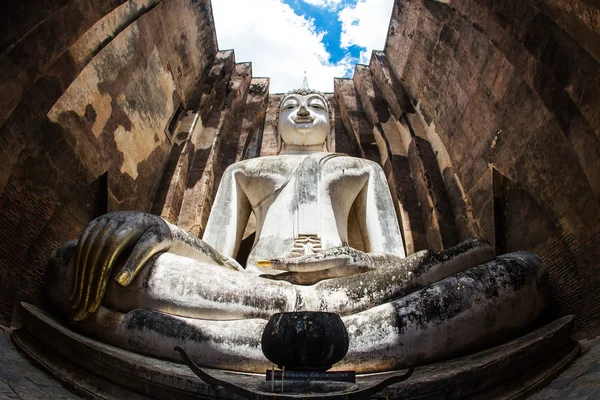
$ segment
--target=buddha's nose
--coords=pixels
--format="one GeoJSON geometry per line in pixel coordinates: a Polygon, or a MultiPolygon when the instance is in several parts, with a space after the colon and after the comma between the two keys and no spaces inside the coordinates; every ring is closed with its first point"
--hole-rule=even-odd
{"type": "Polygon", "coordinates": [[[299,109],[298,110],[297,115],[301,117],[309,116],[310,114],[308,110],[305,105],[301,105],[299,109]]]}

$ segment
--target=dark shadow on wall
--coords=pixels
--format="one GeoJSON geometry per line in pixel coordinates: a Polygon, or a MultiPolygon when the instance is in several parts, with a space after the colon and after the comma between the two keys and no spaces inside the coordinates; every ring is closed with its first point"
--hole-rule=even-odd
{"type": "Polygon", "coordinates": [[[20,321],[20,302],[25,301],[48,308],[50,303],[44,290],[44,277],[48,261],[55,248],[66,241],[79,238],[90,221],[108,212],[108,171],[79,191],[66,203],[56,209],[52,216],[27,251],[24,262],[25,268],[21,268],[19,277],[17,281],[21,283],[17,291],[12,318],[12,324],[18,326],[20,321]]]}
{"type": "Polygon", "coordinates": [[[543,261],[548,269],[550,284],[550,291],[549,302],[546,312],[546,317],[551,319],[561,316],[571,314],[575,315],[576,331],[581,331],[583,321],[582,310],[583,306],[582,295],[582,284],[578,265],[576,259],[563,235],[563,230],[559,222],[519,185],[501,174],[497,170],[492,169],[494,200],[494,214],[496,238],[496,253],[501,254],[523,250],[529,251],[539,256],[543,261]]]}

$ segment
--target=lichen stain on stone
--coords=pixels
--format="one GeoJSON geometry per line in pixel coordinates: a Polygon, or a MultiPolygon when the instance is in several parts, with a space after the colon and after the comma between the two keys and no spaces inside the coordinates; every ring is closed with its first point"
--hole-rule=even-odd
{"type": "Polygon", "coordinates": [[[181,65],[177,67],[181,70],[189,71],[191,68],[187,54],[187,47],[189,43],[187,36],[182,32],[179,36],[174,48],[181,62],[181,65]]]}
{"type": "MultiPolygon", "coordinates": [[[[76,140],[66,128],[47,119],[42,122],[40,129],[40,143],[36,146],[30,146],[27,152],[22,156],[18,167],[15,167],[15,173],[27,182],[28,187],[34,187],[37,192],[45,193],[53,198],[57,198],[62,201],[66,201],[72,197],[78,189],[79,182],[90,182],[93,178],[88,168],[79,158],[74,149],[74,144],[76,140]]],[[[71,113],[77,118],[77,114],[71,113]]]]}
{"type": "MultiPolygon", "coordinates": [[[[226,344],[230,341],[224,337],[208,333],[204,334],[201,328],[190,323],[181,318],[160,312],[148,310],[134,310],[126,315],[124,319],[123,324],[126,330],[139,332],[148,331],[154,332],[160,336],[173,339],[184,342],[193,342],[200,343],[209,341],[218,344],[226,344]]],[[[236,335],[236,345],[251,347],[250,348],[259,346],[260,342],[250,335],[236,335]]]]}
{"type": "Polygon", "coordinates": [[[448,320],[462,312],[468,305],[460,295],[453,289],[456,285],[453,278],[446,281],[426,288],[412,296],[415,303],[413,307],[409,308],[411,311],[407,312],[405,307],[409,300],[400,303],[403,307],[398,310],[398,328],[401,334],[408,328],[426,329],[432,323],[437,324],[448,320]]]}
{"type": "Polygon", "coordinates": [[[209,339],[207,336],[203,335],[200,329],[190,326],[183,321],[171,315],[152,311],[137,311],[137,310],[127,314],[125,318],[124,325],[127,330],[136,331],[142,331],[147,330],[155,332],[161,336],[168,337],[179,340],[189,340],[197,342],[205,341],[209,339]]]}
{"type": "Polygon", "coordinates": [[[497,298],[501,292],[507,291],[517,293],[532,280],[533,274],[523,273],[523,266],[514,260],[506,259],[498,259],[484,265],[470,269],[425,288],[394,303],[398,317],[397,324],[400,334],[404,333],[408,328],[426,329],[428,325],[442,323],[453,318],[469,309],[472,305],[497,298]]]}

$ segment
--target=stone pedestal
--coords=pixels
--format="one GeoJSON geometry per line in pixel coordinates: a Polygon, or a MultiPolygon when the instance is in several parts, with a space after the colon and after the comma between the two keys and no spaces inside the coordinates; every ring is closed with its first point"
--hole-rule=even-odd
{"type": "MultiPolygon", "coordinates": [[[[184,365],[143,356],[101,343],[74,332],[54,317],[31,305],[23,303],[25,327],[13,333],[12,339],[17,348],[37,365],[62,382],[79,395],[92,399],[195,399],[199,398],[232,399],[241,398],[220,387],[214,388],[201,381],[184,365]]],[[[516,339],[489,349],[463,357],[417,368],[412,376],[404,382],[391,386],[379,393],[391,399],[429,399],[438,398],[461,399],[520,399],[541,388],[570,365],[579,352],[579,344],[569,338],[574,318],[567,316],[554,321],[516,339]]],[[[259,391],[264,382],[264,374],[252,374],[204,369],[211,375],[221,380],[232,382],[258,393],[257,398],[267,398],[259,391]]],[[[357,385],[367,386],[395,373],[380,373],[356,376],[357,385]]]]}

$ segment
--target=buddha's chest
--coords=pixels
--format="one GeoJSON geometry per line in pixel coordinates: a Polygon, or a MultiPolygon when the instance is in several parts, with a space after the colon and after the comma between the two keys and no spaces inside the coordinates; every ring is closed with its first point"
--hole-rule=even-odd
{"type": "Polygon", "coordinates": [[[276,204],[279,207],[283,207],[291,212],[300,206],[318,203],[324,206],[331,205],[338,207],[347,203],[349,207],[363,187],[368,178],[368,173],[362,168],[358,168],[353,165],[345,165],[334,160],[324,163],[317,160],[293,160],[299,162],[280,164],[275,166],[265,165],[261,168],[250,169],[237,177],[237,181],[253,208],[276,204]]]}

